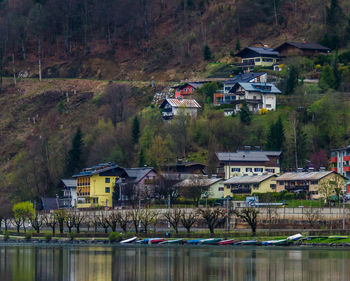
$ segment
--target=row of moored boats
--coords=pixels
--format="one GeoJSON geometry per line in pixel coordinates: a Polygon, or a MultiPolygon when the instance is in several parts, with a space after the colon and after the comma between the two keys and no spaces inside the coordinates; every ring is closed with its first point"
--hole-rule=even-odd
{"type": "Polygon", "coordinates": [[[264,241],[252,240],[241,241],[233,239],[227,239],[225,240],[220,238],[198,239],[189,240],[179,239],[150,238],[140,240],[136,237],[134,237],[121,241],[120,244],[160,244],[158,245],[165,244],[177,244],[200,245],[257,245],[290,245],[304,237],[300,234],[296,234],[288,237],[285,239],[264,241]]]}

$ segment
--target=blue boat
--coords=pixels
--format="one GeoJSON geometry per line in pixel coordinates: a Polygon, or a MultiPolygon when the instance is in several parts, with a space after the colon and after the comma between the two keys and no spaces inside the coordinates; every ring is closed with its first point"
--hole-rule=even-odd
{"type": "Polygon", "coordinates": [[[185,242],[188,244],[199,244],[201,240],[202,239],[193,239],[195,240],[189,240],[185,242]]]}
{"type": "Polygon", "coordinates": [[[240,241],[233,244],[235,245],[259,245],[260,242],[256,240],[249,240],[247,241],[240,241]]]}

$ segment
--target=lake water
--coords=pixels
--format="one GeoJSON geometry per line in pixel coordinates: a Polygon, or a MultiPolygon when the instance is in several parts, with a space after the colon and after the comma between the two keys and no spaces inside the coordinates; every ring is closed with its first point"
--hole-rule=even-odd
{"type": "Polygon", "coordinates": [[[277,281],[297,281],[350,280],[350,251],[346,249],[304,248],[293,248],[275,247],[271,248],[257,247],[205,247],[197,246],[161,247],[133,246],[117,247],[79,246],[0,246],[0,281],[7,281],[117,281],[126,281],[130,280],[141,281],[204,281],[208,280],[233,281],[237,280],[252,281],[256,280],[277,281]]]}

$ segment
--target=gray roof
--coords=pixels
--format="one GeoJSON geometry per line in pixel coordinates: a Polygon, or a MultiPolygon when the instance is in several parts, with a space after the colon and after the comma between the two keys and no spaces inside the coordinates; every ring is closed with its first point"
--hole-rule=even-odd
{"type": "Polygon", "coordinates": [[[239,85],[245,90],[249,92],[253,92],[270,93],[280,94],[282,92],[272,83],[256,83],[238,82],[239,85]],[[266,88],[267,86],[268,88],[268,89],[266,88]]]}
{"type": "Polygon", "coordinates": [[[194,185],[194,184],[205,187],[210,186],[218,182],[224,180],[221,178],[210,178],[212,179],[206,178],[188,178],[174,185],[176,187],[190,187],[194,185]]]}
{"type": "Polygon", "coordinates": [[[53,197],[50,198],[42,197],[41,198],[43,210],[54,210],[59,208],[57,198],[53,197]]]}
{"type": "Polygon", "coordinates": [[[138,183],[139,182],[150,172],[155,170],[154,169],[150,167],[143,167],[141,168],[125,168],[125,170],[129,177],[134,179],[134,182],[138,183]]]}
{"type": "Polygon", "coordinates": [[[260,183],[272,177],[276,177],[276,175],[272,174],[263,174],[265,175],[249,176],[235,176],[225,181],[224,180],[224,184],[249,184],[260,183]]]}
{"type": "Polygon", "coordinates": [[[195,100],[193,99],[174,99],[176,98],[170,99],[172,98],[166,98],[159,107],[162,108],[167,104],[165,103],[169,103],[171,107],[180,108],[178,107],[193,108],[201,108],[200,104],[195,100]]]}
{"type": "Polygon", "coordinates": [[[71,179],[61,179],[62,183],[63,181],[64,186],[68,188],[77,187],[77,179],[69,178],[71,179]]]}
{"type": "Polygon", "coordinates": [[[276,178],[277,181],[292,181],[311,180],[319,180],[326,176],[336,172],[330,171],[319,171],[317,172],[289,172],[282,175],[276,178]]]}
{"type": "Polygon", "coordinates": [[[276,57],[279,53],[280,52],[273,50],[275,49],[270,48],[252,47],[247,47],[247,49],[249,49],[261,55],[276,55],[276,57]]]}
{"type": "Polygon", "coordinates": [[[224,84],[234,84],[238,82],[249,82],[254,79],[263,75],[267,73],[265,72],[248,72],[250,73],[245,73],[237,75],[234,77],[227,80],[222,83],[224,84]]]}
{"type": "Polygon", "coordinates": [[[296,42],[286,42],[281,45],[274,50],[278,50],[285,45],[291,45],[297,48],[304,50],[311,50],[327,52],[331,50],[330,49],[317,43],[296,42]]]}
{"type": "Polygon", "coordinates": [[[104,163],[98,164],[94,166],[88,168],[84,168],[80,173],[72,176],[73,178],[83,176],[90,176],[111,170],[120,167],[118,168],[122,168],[113,163],[109,162],[108,163],[104,163]]]}
{"type": "Polygon", "coordinates": [[[282,152],[280,151],[239,151],[235,152],[217,152],[216,154],[220,162],[221,161],[227,161],[231,162],[232,161],[253,162],[265,162],[269,161],[268,155],[269,156],[280,156],[282,152]]]}

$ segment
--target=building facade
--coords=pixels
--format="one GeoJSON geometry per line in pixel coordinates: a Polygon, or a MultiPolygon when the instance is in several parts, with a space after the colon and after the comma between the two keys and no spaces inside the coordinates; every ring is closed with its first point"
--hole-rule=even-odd
{"type": "Polygon", "coordinates": [[[261,66],[268,67],[272,66],[278,62],[279,60],[279,52],[278,52],[271,48],[263,47],[247,47],[238,53],[236,56],[241,58],[241,64],[239,65],[245,72],[249,72],[253,70],[255,66],[261,66]]]}
{"type": "Polygon", "coordinates": [[[104,163],[88,168],[83,169],[80,173],[72,176],[77,179],[77,208],[93,208],[101,206],[106,207],[113,207],[113,193],[115,185],[123,179],[129,178],[127,173],[126,173],[125,169],[115,164],[111,163],[104,163]]]}
{"type": "Polygon", "coordinates": [[[260,193],[275,192],[276,190],[276,175],[272,174],[265,174],[257,176],[235,176],[225,181],[224,182],[224,197],[232,197],[235,195],[251,195],[256,193],[260,193]]]}
{"type": "Polygon", "coordinates": [[[198,113],[198,109],[202,108],[201,107],[197,101],[193,99],[184,99],[178,98],[180,99],[165,99],[159,107],[162,111],[162,115],[163,119],[168,120],[170,120],[174,118],[174,116],[182,114],[189,116],[192,118],[196,118],[198,113]]]}
{"type": "Polygon", "coordinates": [[[235,152],[217,152],[216,155],[219,162],[219,166],[217,170],[218,176],[228,179],[234,176],[245,176],[262,175],[265,173],[280,174],[280,164],[282,152],[280,151],[272,151],[250,150],[250,148],[245,148],[247,149],[235,152]]]}
{"type": "Polygon", "coordinates": [[[203,83],[199,82],[189,82],[191,83],[186,83],[182,85],[174,87],[175,91],[175,98],[189,98],[193,97],[195,90],[203,85],[203,83]]]}
{"type": "Polygon", "coordinates": [[[335,149],[331,151],[331,170],[340,174],[349,179],[347,182],[347,193],[350,193],[350,145],[348,146],[343,148],[335,149]]]}
{"type": "Polygon", "coordinates": [[[298,56],[316,56],[320,54],[322,54],[327,55],[330,51],[330,49],[317,43],[297,42],[286,42],[281,45],[274,49],[274,50],[278,52],[281,57],[298,56]]]}
{"type": "Polygon", "coordinates": [[[215,199],[223,199],[224,197],[224,188],[223,179],[219,178],[214,178],[196,177],[192,177],[187,179],[186,179],[176,184],[175,185],[176,188],[190,188],[194,186],[201,186],[208,191],[202,193],[202,198],[215,199]]]}
{"type": "Polygon", "coordinates": [[[331,171],[319,171],[317,172],[292,172],[286,173],[276,178],[276,191],[279,192],[286,190],[287,192],[304,193],[311,199],[319,199],[322,195],[319,191],[322,185],[332,182],[333,187],[337,186],[343,190],[345,185],[345,178],[341,175],[335,172],[331,171]]]}

